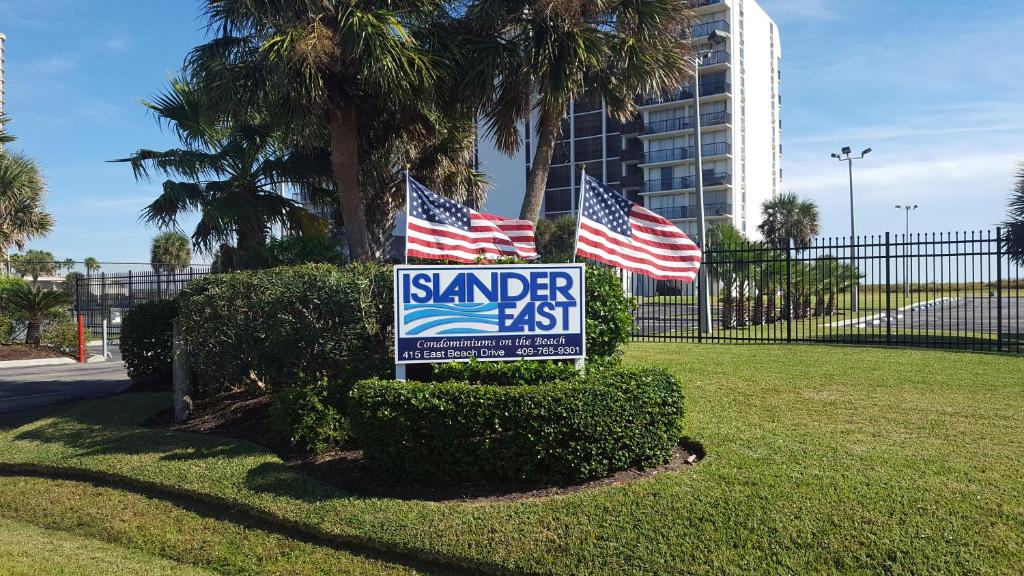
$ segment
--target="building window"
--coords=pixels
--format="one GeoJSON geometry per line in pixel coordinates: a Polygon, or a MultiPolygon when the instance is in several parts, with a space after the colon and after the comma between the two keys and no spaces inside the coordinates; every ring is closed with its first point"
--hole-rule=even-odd
{"type": "Polygon", "coordinates": [[[554,190],[547,190],[545,194],[545,212],[566,212],[572,210],[572,192],[570,188],[565,188],[554,190]]]}

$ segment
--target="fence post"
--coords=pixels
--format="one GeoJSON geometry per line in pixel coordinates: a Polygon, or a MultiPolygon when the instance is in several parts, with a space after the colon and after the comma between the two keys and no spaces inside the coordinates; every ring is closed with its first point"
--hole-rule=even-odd
{"type": "Polygon", "coordinates": [[[786,253],[786,293],[784,301],[784,305],[786,312],[787,330],[786,343],[792,343],[792,330],[793,308],[794,303],[792,296],[791,268],[792,252],[794,247],[794,243],[793,239],[789,239],[787,244],[786,253]]]}
{"type": "Polygon", "coordinates": [[[1003,336],[1002,322],[1003,314],[1002,302],[1003,300],[1002,287],[1002,231],[1001,227],[996,227],[996,254],[997,260],[996,283],[997,305],[997,350],[1001,352],[1003,348],[1002,344],[1003,336]]]}
{"type": "Polygon", "coordinates": [[[192,409],[192,373],[186,349],[181,339],[180,326],[180,320],[176,318],[173,322],[173,359],[172,370],[174,418],[175,422],[184,422],[190,417],[192,409]]]}
{"type": "MultiPolygon", "coordinates": [[[[697,303],[697,339],[698,343],[703,343],[703,323],[704,307],[702,303],[703,285],[703,279],[708,278],[708,274],[702,274],[698,273],[696,282],[697,286],[697,291],[696,295],[697,303]]],[[[708,255],[706,250],[702,254],[702,259],[701,268],[708,266],[708,255]]],[[[655,283],[655,292],[657,295],[657,283],[655,283]]]]}
{"type": "Polygon", "coordinates": [[[78,316],[78,359],[79,363],[85,363],[87,359],[86,356],[85,327],[85,320],[84,315],[80,314],[78,316]]]}
{"type": "Polygon", "coordinates": [[[158,300],[162,299],[161,292],[161,277],[160,270],[158,269],[156,270],[157,288],[157,300],[158,300]]]}
{"type": "MultiPolygon", "coordinates": [[[[892,345],[892,324],[891,287],[891,243],[890,232],[885,232],[885,272],[886,302],[886,344],[892,345]]],[[[903,282],[906,282],[906,277],[903,282]]]]}

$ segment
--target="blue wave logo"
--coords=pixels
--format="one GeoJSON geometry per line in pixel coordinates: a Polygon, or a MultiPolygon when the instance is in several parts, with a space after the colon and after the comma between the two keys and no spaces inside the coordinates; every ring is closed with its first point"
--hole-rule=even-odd
{"type": "Polygon", "coordinates": [[[498,303],[477,304],[473,303],[461,303],[445,304],[429,303],[419,304],[411,303],[404,307],[404,321],[408,336],[455,335],[493,333],[498,331],[498,303]]]}

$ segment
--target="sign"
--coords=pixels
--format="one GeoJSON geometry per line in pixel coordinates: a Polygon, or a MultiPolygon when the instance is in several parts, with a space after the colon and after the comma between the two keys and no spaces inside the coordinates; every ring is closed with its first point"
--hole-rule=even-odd
{"type": "Polygon", "coordinates": [[[584,268],[583,264],[559,264],[553,265],[395,266],[395,347],[397,364],[479,360],[484,361],[527,359],[581,359],[585,357],[584,268]]]}

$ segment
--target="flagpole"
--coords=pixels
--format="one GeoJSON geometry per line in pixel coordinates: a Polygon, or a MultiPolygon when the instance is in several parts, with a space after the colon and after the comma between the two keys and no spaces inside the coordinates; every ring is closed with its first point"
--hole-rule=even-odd
{"type": "Polygon", "coordinates": [[[407,164],[405,168],[406,201],[405,206],[405,213],[406,217],[405,222],[405,235],[404,258],[404,263],[408,266],[409,226],[410,202],[410,182],[409,165],[407,164]]]}
{"type": "Polygon", "coordinates": [[[577,220],[577,226],[574,244],[573,257],[572,263],[576,263],[577,254],[580,232],[582,214],[584,201],[586,176],[586,164],[584,163],[581,170],[580,177],[579,199],[578,203],[577,220]]]}

